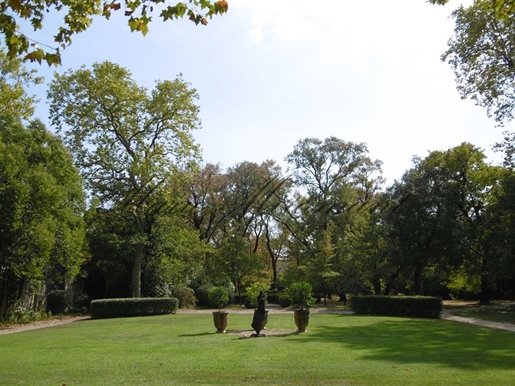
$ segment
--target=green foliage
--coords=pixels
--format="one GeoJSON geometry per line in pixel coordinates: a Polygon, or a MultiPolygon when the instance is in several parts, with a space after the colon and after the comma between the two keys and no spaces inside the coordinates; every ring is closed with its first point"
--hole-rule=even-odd
{"type": "Polygon", "coordinates": [[[162,261],[174,263],[173,271],[188,274],[190,268],[198,268],[192,261],[202,253],[202,245],[183,223],[178,227],[170,226],[180,224],[184,209],[181,186],[187,177],[182,171],[188,165],[198,160],[199,152],[191,133],[200,127],[199,109],[195,102],[198,97],[197,91],[181,79],[159,81],[151,92],[134,81],[129,70],[110,62],[94,63],[91,70],[85,68],[56,75],[49,88],[50,117],[57,130],[64,134],[65,142],[73,156],[76,164],[85,177],[86,186],[97,200],[99,210],[111,211],[118,221],[125,221],[128,225],[122,237],[133,253],[131,264],[131,284],[132,296],[141,297],[141,280],[144,261],[155,259],[156,272],[160,270],[162,261]],[[155,245],[150,256],[147,245],[155,245]]]}
{"type": "Polygon", "coordinates": [[[28,96],[25,90],[28,87],[42,83],[43,79],[35,76],[36,71],[26,69],[22,64],[21,60],[16,58],[9,58],[4,52],[0,50],[0,116],[16,116],[25,119],[29,119],[32,115],[34,111],[34,104],[38,101],[35,96],[28,96]]]}
{"type": "Polygon", "coordinates": [[[374,315],[395,316],[421,317],[430,318],[439,318],[442,310],[442,299],[437,297],[409,296],[353,296],[350,303],[351,309],[358,314],[374,315]]]}
{"type": "Polygon", "coordinates": [[[200,286],[195,290],[195,295],[197,300],[197,304],[201,306],[209,306],[209,299],[208,295],[209,289],[213,287],[213,285],[211,284],[204,284],[200,286]]]}
{"type": "Polygon", "coordinates": [[[289,297],[285,294],[281,294],[280,296],[279,294],[278,302],[281,307],[285,308],[291,306],[292,303],[289,297]]]}
{"type": "Polygon", "coordinates": [[[295,282],[285,289],[285,295],[289,298],[292,307],[303,310],[308,308],[314,303],[316,299],[312,295],[312,287],[310,283],[304,282],[295,282]]]}
{"type": "Polygon", "coordinates": [[[152,21],[155,7],[163,21],[170,19],[186,18],[196,24],[206,25],[208,18],[226,13],[228,9],[227,1],[190,0],[172,5],[164,6],[162,0],[151,0],[147,2],[136,0],[88,0],[74,1],[54,0],[30,1],[14,1],[4,2],[0,8],[0,34],[4,36],[4,43],[8,50],[9,56],[13,57],[20,56],[27,60],[40,63],[44,60],[49,65],[59,65],[61,61],[60,51],[70,45],[74,35],[85,31],[90,27],[95,16],[101,16],[109,19],[112,13],[123,8],[127,23],[131,31],[139,31],[145,36],[149,30],[148,26],[152,21]],[[37,42],[33,38],[38,31],[44,28],[45,16],[49,13],[57,13],[62,15],[63,24],[58,26],[54,38],[54,47],[50,47],[51,42],[39,43],[49,51],[39,48],[37,42]],[[24,20],[31,24],[34,30],[30,37],[18,26],[19,20],[24,20]]]}
{"type": "Polygon", "coordinates": [[[25,129],[17,116],[0,118],[0,232],[1,236],[0,241],[0,299],[4,299],[1,313],[10,308],[9,301],[16,300],[10,295],[23,292],[19,286],[25,286],[25,292],[27,296],[38,293],[37,288],[45,279],[63,284],[66,280],[71,281],[77,274],[85,258],[85,228],[83,216],[85,200],[80,177],[60,139],[49,133],[41,122],[34,121],[25,129]]]}
{"type": "Polygon", "coordinates": [[[209,306],[211,307],[220,309],[228,305],[229,299],[229,292],[227,288],[219,286],[211,287],[208,291],[208,298],[209,306]]]}
{"type": "Polygon", "coordinates": [[[179,308],[191,308],[195,306],[197,300],[195,297],[195,293],[193,289],[185,287],[180,287],[173,290],[173,296],[178,299],[179,303],[179,308]]]}
{"type": "Polygon", "coordinates": [[[120,299],[103,299],[93,300],[91,303],[90,313],[92,318],[100,319],[107,318],[129,317],[136,316],[145,316],[165,314],[172,314],[176,312],[178,308],[179,302],[177,298],[122,298],[120,299]]]}
{"type": "Polygon", "coordinates": [[[54,315],[59,315],[64,313],[68,307],[69,303],[68,294],[63,290],[53,290],[47,294],[47,311],[54,315]]]}
{"type": "Polygon", "coordinates": [[[3,315],[0,316],[0,325],[4,324],[6,325],[26,323],[38,321],[48,318],[49,316],[45,310],[33,310],[22,306],[16,303],[3,315]]]}
{"type": "Polygon", "coordinates": [[[498,8],[495,3],[499,5],[500,1],[482,0],[477,0],[467,7],[461,6],[452,13],[456,23],[453,37],[449,41],[449,49],[443,54],[442,59],[450,64],[455,74],[457,88],[463,98],[470,98],[478,105],[486,108],[488,116],[493,118],[500,126],[513,119],[513,109],[515,98],[515,89],[512,84],[515,74],[515,44],[512,38],[515,31],[515,13],[513,9],[514,2],[510,0],[511,10],[503,7],[498,8]],[[504,15],[500,17],[501,9],[504,15]]]}
{"type": "Polygon", "coordinates": [[[256,282],[247,288],[246,291],[247,296],[245,300],[245,304],[246,308],[256,308],[258,304],[257,300],[260,293],[262,291],[264,292],[266,297],[268,290],[269,292],[269,285],[264,283],[258,282],[256,282]]]}

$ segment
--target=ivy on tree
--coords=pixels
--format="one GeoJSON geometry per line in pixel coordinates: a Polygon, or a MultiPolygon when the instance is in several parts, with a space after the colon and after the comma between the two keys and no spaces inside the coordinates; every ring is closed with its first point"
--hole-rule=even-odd
{"type": "Polygon", "coordinates": [[[86,30],[91,26],[94,16],[101,16],[109,19],[113,12],[123,10],[129,27],[131,31],[138,31],[145,35],[148,31],[148,26],[154,16],[158,16],[164,21],[182,18],[186,18],[196,24],[206,25],[209,19],[216,15],[220,15],[228,12],[228,1],[191,0],[169,4],[165,4],[165,0],[73,0],[69,1],[57,0],[11,0],[0,2],[0,33],[4,38],[4,42],[10,57],[22,57],[26,60],[40,63],[44,61],[51,65],[59,65],[61,61],[60,51],[72,43],[72,36],[86,30]],[[49,50],[39,47],[35,38],[36,32],[44,28],[45,15],[50,12],[63,14],[64,25],[59,26],[54,37],[55,48],[45,42],[41,43],[49,50]],[[18,24],[20,20],[29,22],[34,30],[33,34],[23,30],[18,24]]]}

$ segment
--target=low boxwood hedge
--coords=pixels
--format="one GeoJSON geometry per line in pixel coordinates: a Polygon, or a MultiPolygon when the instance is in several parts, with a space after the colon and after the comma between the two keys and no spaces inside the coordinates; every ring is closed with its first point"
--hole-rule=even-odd
{"type": "Polygon", "coordinates": [[[177,311],[179,302],[177,298],[114,298],[110,299],[104,299],[92,300],[90,310],[91,317],[99,319],[104,318],[131,317],[134,316],[145,316],[165,314],[171,314],[177,311]]]}
{"type": "Polygon", "coordinates": [[[357,314],[392,316],[424,317],[427,318],[440,318],[442,307],[442,299],[438,297],[412,296],[352,296],[350,303],[351,309],[357,314]]]}

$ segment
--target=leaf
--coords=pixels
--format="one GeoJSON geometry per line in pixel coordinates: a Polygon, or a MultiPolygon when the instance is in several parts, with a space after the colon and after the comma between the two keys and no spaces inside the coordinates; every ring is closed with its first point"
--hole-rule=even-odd
{"type": "Polygon", "coordinates": [[[24,57],[24,60],[30,60],[28,61],[33,62],[37,61],[40,65],[42,61],[42,60],[45,56],[45,54],[43,50],[41,49],[37,49],[37,50],[30,52],[24,57]]]}

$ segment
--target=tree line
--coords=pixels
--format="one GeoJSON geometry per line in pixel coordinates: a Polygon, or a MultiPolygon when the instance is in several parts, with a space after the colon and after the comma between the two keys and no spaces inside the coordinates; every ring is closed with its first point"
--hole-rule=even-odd
{"type": "Polygon", "coordinates": [[[52,134],[41,121],[32,118],[34,99],[24,91],[26,85],[40,80],[19,61],[0,54],[2,100],[0,119],[0,296],[2,317],[17,307],[37,309],[43,306],[47,292],[64,288],[74,300],[114,297],[170,296],[187,287],[197,291],[203,286],[216,285],[231,286],[240,297],[254,283],[264,283],[277,290],[300,279],[310,283],[318,297],[337,295],[344,301],[349,294],[411,294],[449,296],[478,296],[485,303],[494,297],[514,297],[515,281],[514,165],[512,157],[514,137],[509,135],[496,148],[505,154],[504,165],[489,165],[482,149],[465,142],[445,151],[434,151],[424,158],[414,157],[412,166],[389,187],[381,176],[382,161],[371,159],[365,143],[352,143],[336,137],[300,139],[286,158],[286,171],[274,159],[258,163],[244,161],[224,170],[220,165],[202,163],[200,146],[193,141],[192,132],[200,127],[197,91],[182,78],[157,82],[151,91],[137,84],[129,70],[109,61],[55,75],[48,88],[52,134]]]}

